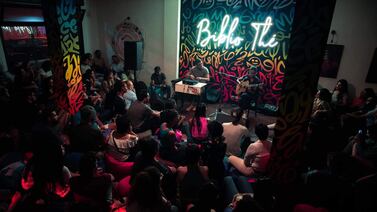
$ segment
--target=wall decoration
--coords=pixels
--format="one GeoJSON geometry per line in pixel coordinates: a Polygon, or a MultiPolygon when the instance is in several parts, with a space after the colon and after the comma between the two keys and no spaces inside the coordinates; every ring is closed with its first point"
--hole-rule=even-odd
{"type": "Polygon", "coordinates": [[[123,22],[116,26],[115,32],[113,34],[111,40],[111,44],[112,48],[116,55],[118,55],[121,59],[123,62],[124,58],[124,42],[127,41],[144,41],[144,39],[141,32],[139,27],[130,21],[130,18],[126,18],[123,22]]]}
{"type": "Polygon", "coordinates": [[[366,82],[371,83],[377,83],[377,47],[374,52],[374,53],[368,73],[366,78],[366,82]]]}
{"type": "Polygon", "coordinates": [[[320,75],[321,77],[336,78],[339,68],[343,51],[344,47],[343,45],[327,44],[324,53],[323,60],[322,62],[320,75]]]}
{"type": "Polygon", "coordinates": [[[82,74],[80,68],[80,56],[79,33],[78,23],[80,20],[79,9],[77,0],[63,0],[53,1],[43,0],[42,3],[44,16],[46,21],[46,27],[50,57],[53,69],[54,83],[54,90],[56,97],[58,106],[66,110],[71,114],[75,114],[79,110],[83,103],[83,95],[82,74]]]}
{"type": "MultiPolygon", "coordinates": [[[[289,205],[296,193],[293,192],[297,185],[300,170],[303,166],[303,155],[304,145],[309,120],[312,110],[312,106],[315,93],[316,94],[322,58],[322,53],[325,49],[331,23],[336,0],[307,0],[303,1],[297,1],[294,21],[292,27],[292,32],[286,67],[285,77],[282,94],[279,105],[279,116],[276,122],[275,131],[275,135],[271,150],[271,159],[269,165],[269,173],[272,178],[281,189],[279,199],[281,204],[285,204],[289,205]]],[[[282,211],[291,211],[292,209],[284,209],[283,207],[275,206],[282,211]]]]}
{"type": "Polygon", "coordinates": [[[260,101],[277,107],[282,87],[288,53],[291,28],[294,16],[295,0],[269,1],[246,1],[212,0],[203,1],[189,0],[182,0],[181,7],[180,40],[179,53],[179,76],[183,77],[193,65],[194,61],[198,58],[202,59],[204,65],[209,69],[211,81],[210,86],[220,91],[220,81],[224,81],[225,85],[222,91],[223,102],[230,101],[235,94],[236,78],[246,75],[248,69],[252,68],[257,70],[259,76],[264,85],[261,90],[260,101]]]}

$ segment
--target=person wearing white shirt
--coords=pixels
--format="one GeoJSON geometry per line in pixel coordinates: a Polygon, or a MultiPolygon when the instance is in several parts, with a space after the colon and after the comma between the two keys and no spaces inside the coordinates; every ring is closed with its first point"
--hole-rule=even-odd
{"type": "Polygon", "coordinates": [[[128,110],[133,102],[137,100],[137,97],[135,91],[134,86],[131,80],[127,80],[126,82],[127,88],[127,92],[123,95],[126,105],[126,109],[128,110]]]}
{"type": "Polygon", "coordinates": [[[120,59],[117,55],[113,55],[112,57],[112,61],[111,68],[119,77],[124,71],[124,65],[125,64],[121,63],[120,59]]]}
{"type": "Polygon", "coordinates": [[[91,60],[88,54],[85,54],[82,58],[80,67],[82,75],[84,75],[87,71],[92,69],[91,64],[91,60]]]}

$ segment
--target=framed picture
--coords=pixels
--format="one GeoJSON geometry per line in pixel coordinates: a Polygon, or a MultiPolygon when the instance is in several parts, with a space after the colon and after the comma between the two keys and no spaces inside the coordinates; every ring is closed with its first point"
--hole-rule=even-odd
{"type": "Polygon", "coordinates": [[[374,53],[371,64],[369,68],[369,70],[366,78],[366,82],[371,83],[377,83],[377,47],[374,52],[374,53]]]}
{"type": "Polygon", "coordinates": [[[344,47],[344,45],[327,44],[326,46],[321,67],[320,75],[321,77],[336,78],[339,68],[343,51],[344,47]]]}

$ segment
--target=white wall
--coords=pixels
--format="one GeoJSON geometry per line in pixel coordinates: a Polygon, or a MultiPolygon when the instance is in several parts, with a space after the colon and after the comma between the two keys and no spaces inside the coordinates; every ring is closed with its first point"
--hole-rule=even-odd
{"type": "Polygon", "coordinates": [[[164,69],[168,80],[170,80],[178,78],[178,65],[179,59],[178,55],[179,45],[179,41],[180,7],[180,0],[164,0],[164,40],[164,69]]]}
{"type": "Polygon", "coordinates": [[[177,72],[178,33],[179,11],[179,0],[113,0],[109,1],[97,0],[90,0],[84,3],[89,3],[85,24],[89,24],[84,31],[84,38],[90,40],[85,42],[85,50],[93,52],[96,49],[101,49],[109,62],[114,53],[111,46],[111,32],[115,30],[115,27],[128,17],[131,17],[130,22],[134,23],[141,31],[144,38],[144,55],[142,69],[138,74],[138,80],[142,80],[149,84],[151,75],[155,66],[160,66],[166,74],[169,81],[176,78],[177,72]],[[90,38],[96,35],[96,39],[90,38]],[[90,9],[94,10],[91,13],[90,9]]]}
{"type": "Polygon", "coordinates": [[[5,56],[4,51],[3,44],[2,46],[2,41],[0,38],[0,64],[1,68],[0,66],[0,71],[4,71],[4,72],[8,70],[8,69],[5,56]]]}
{"type": "Polygon", "coordinates": [[[93,54],[95,50],[99,48],[100,45],[98,25],[97,5],[97,1],[91,0],[85,0],[82,9],[85,9],[86,11],[84,15],[82,26],[83,33],[84,47],[85,53],[91,53],[93,54]]]}
{"type": "MultiPolygon", "coordinates": [[[[331,91],[338,80],[344,78],[350,83],[351,90],[350,88],[351,96],[355,91],[357,96],[363,88],[371,87],[377,92],[377,84],[366,83],[365,81],[373,55],[375,47],[377,48],[377,0],[337,0],[334,14],[332,22],[331,29],[336,31],[337,35],[334,40],[338,45],[344,45],[344,49],[338,74],[336,79],[320,77],[319,82],[320,86],[327,88],[331,91]]],[[[330,43],[331,35],[329,35],[328,43],[330,43]]]]}

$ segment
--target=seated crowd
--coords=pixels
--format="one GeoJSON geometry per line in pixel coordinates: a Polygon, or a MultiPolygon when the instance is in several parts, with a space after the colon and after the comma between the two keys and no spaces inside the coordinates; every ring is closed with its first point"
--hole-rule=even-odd
{"type": "MultiPolygon", "coordinates": [[[[205,103],[198,103],[194,115],[181,116],[177,111],[175,101],[169,98],[171,93],[159,66],[155,68],[150,88],[143,82],[134,82],[132,75],[123,70],[117,56],[112,57],[113,63],[108,66],[97,49],[94,60],[90,53],[83,56],[81,65],[84,87],[84,105],[77,114],[71,115],[57,107],[54,100],[53,80],[50,65],[47,61],[38,69],[35,64],[26,63],[13,67],[14,81],[1,84],[0,159],[0,211],[195,211],[269,211],[274,209],[273,191],[267,194],[267,189],[254,189],[252,183],[257,179],[268,176],[268,166],[272,142],[267,125],[258,122],[253,118],[243,119],[244,110],[236,110],[234,121],[222,124],[207,118],[205,103]],[[166,98],[162,105],[155,107],[149,105],[150,94],[166,98]]],[[[306,189],[296,210],[300,212],[302,207],[320,208],[329,211],[337,211],[362,204],[368,209],[371,199],[361,198],[360,195],[369,192],[367,184],[375,181],[377,152],[376,97],[373,90],[367,89],[349,105],[346,80],[340,80],[332,94],[326,89],[319,89],[313,104],[313,110],[302,160],[305,166],[302,181],[306,189]],[[325,191],[325,195],[318,194],[325,191]]]]}

